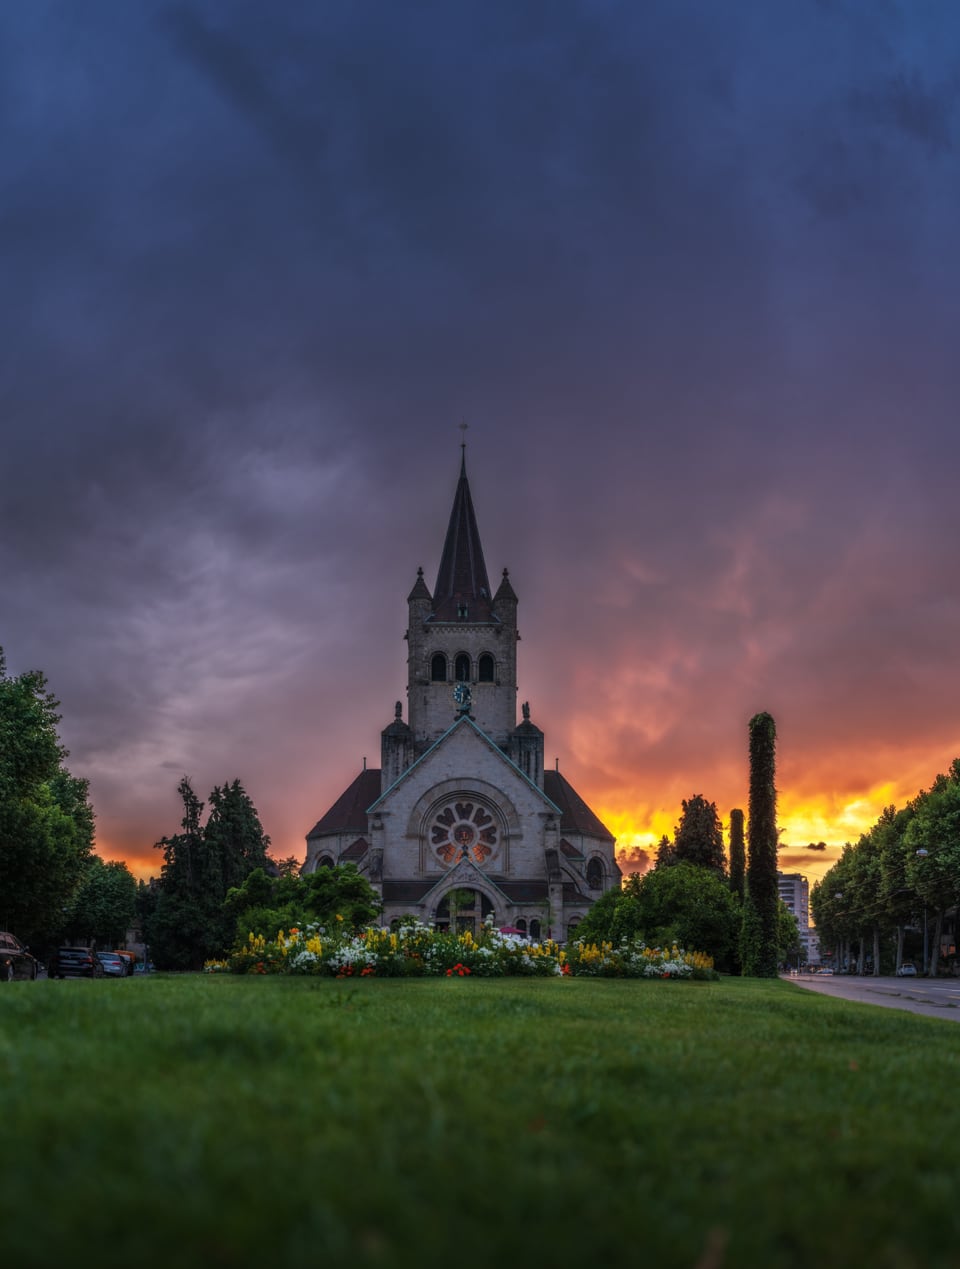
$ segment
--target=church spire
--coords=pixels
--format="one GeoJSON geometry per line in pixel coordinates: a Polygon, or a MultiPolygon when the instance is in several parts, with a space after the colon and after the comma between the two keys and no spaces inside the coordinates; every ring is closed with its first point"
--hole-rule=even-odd
{"type": "Polygon", "coordinates": [[[435,618],[444,621],[468,620],[485,622],[491,620],[491,593],[466,471],[465,458],[465,442],[461,442],[460,475],[448,526],[433,596],[435,618]]]}

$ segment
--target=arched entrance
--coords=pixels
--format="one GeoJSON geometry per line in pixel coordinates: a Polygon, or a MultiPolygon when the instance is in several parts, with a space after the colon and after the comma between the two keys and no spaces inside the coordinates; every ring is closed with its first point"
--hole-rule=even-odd
{"type": "Polygon", "coordinates": [[[437,930],[450,931],[452,916],[454,920],[453,928],[458,932],[469,930],[476,936],[484,919],[494,911],[494,905],[488,897],[478,890],[460,887],[449,891],[438,904],[435,915],[435,923],[437,930]]]}

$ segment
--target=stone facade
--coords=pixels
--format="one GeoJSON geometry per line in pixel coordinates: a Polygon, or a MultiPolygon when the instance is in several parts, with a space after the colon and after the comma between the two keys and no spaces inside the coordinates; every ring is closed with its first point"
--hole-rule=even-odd
{"type": "Polygon", "coordinates": [[[408,599],[407,658],[408,723],[403,721],[401,702],[381,736],[381,769],[362,771],[308,835],[304,873],[339,862],[354,862],[383,897],[385,921],[412,914],[431,924],[469,926],[491,914],[498,926],[513,926],[531,934],[565,939],[599,894],[621,883],[611,835],[558,770],[544,772],[544,738],[524,704],[522,722],[517,726],[517,599],[505,568],[496,594],[491,594],[463,461],[434,591],[428,591],[421,569],[408,599]]]}

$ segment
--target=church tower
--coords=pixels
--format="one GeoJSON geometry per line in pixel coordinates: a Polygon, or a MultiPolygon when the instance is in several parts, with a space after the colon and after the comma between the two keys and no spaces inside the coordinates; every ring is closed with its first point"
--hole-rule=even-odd
{"type": "Polygon", "coordinates": [[[382,924],[412,916],[441,929],[472,928],[489,919],[535,938],[568,938],[597,896],[621,883],[613,837],[559,770],[544,770],[544,734],[532,720],[527,702],[517,726],[517,598],[505,569],[495,594],[491,590],[466,471],[465,448],[434,589],[430,591],[421,568],[408,598],[407,657],[408,718],[397,700],[393,718],[381,732],[381,769],[362,769],[308,834],[304,873],[335,864],[353,864],[383,898],[382,924]]]}
{"type": "Polygon", "coordinates": [[[507,751],[516,723],[517,599],[505,570],[496,594],[491,592],[465,466],[465,447],[462,447],[461,468],[433,594],[428,590],[421,568],[408,599],[408,717],[414,751],[418,757],[443,735],[461,713],[465,713],[500,747],[507,751]]]}

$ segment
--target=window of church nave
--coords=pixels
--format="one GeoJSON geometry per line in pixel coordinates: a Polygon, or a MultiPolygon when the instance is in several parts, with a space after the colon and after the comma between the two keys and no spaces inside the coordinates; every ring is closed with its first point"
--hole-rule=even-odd
{"type": "Polygon", "coordinates": [[[445,682],[447,679],[447,663],[446,656],[442,653],[435,653],[432,658],[431,663],[431,681],[436,682],[445,682]]]}
{"type": "Polygon", "coordinates": [[[330,868],[334,867],[334,862],[332,857],[328,855],[321,855],[317,862],[317,868],[330,868]]]}
{"type": "Polygon", "coordinates": [[[586,878],[589,889],[600,890],[603,888],[604,878],[604,871],[602,861],[598,858],[594,857],[589,861],[586,871],[586,878]]]}
{"type": "Polygon", "coordinates": [[[495,668],[494,658],[489,654],[484,654],[480,656],[478,664],[478,680],[481,682],[494,682],[495,668]]]}
{"type": "Polygon", "coordinates": [[[535,942],[539,942],[541,935],[541,922],[535,918],[530,920],[529,931],[530,939],[535,942]]]}
{"type": "Polygon", "coordinates": [[[468,682],[470,678],[470,660],[468,655],[462,653],[457,655],[455,663],[455,678],[457,682],[468,682]]]}
{"type": "Polygon", "coordinates": [[[521,934],[526,935],[527,933],[527,923],[525,918],[519,918],[516,922],[516,928],[521,934]]]}

